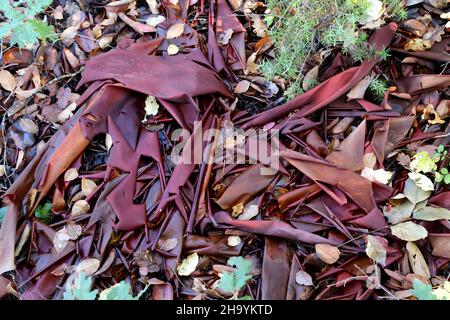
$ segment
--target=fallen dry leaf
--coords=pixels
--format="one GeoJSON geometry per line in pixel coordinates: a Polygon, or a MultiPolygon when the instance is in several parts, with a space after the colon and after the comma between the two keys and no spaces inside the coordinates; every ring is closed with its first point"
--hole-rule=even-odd
{"type": "Polygon", "coordinates": [[[80,262],[76,267],[75,271],[79,273],[82,272],[87,276],[93,275],[99,268],[100,266],[100,260],[93,258],[88,258],[81,261],[80,262]]]}
{"type": "Polygon", "coordinates": [[[315,248],[316,253],[320,259],[324,262],[328,264],[332,264],[336,262],[339,259],[340,255],[340,251],[337,247],[327,244],[317,244],[316,243],[315,248]]]}
{"type": "Polygon", "coordinates": [[[368,257],[380,264],[384,266],[385,265],[387,253],[386,249],[388,244],[388,241],[384,238],[377,236],[368,235],[367,240],[367,246],[365,251],[368,257]]]}
{"type": "Polygon", "coordinates": [[[236,86],[234,92],[238,94],[244,93],[247,92],[250,86],[250,82],[246,80],[241,80],[236,86]]]}
{"type": "Polygon", "coordinates": [[[167,53],[170,55],[175,55],[179,52],[179,48],[175,45],[174,44],[170,44],[167,49],[167,53]]]}
{"type": "Polygon", "coordinates": [[[238,236],[229,236],[227,240],[227,245],[231,247],[233,247],[238,246],[241,242],[241,238],[238,236]]]}
{"type": "Polygon", "coordinates": [[[182,35],[184,31],[185,27],[185,24],[183,23],[177,23],[173,25],[168,29],[166,36],[167,39],[171,39],[176,38],[182,35]]]}
{"type": "Polygon", "coordinates": [[[177,267],[178,274],[181,276],[188,276],[195,271],[199,261],[199,257],[197,253],[195,252],[194,252],[182,260],[181,264],[177,267]]]}
{"type": "Polygon", "coordinates": [[[0,86],[4,88],[6,90],[12,92],[16,87],[16,82],[13,76],[9,71],[5,70],[0,70],[0,86]]]}
{"type": "Polygon", "coordinates": [[[407,241],[416,241],[421,239],[425,239],[428,235],[428,234],[427,230],[423,227],[419,225],[409,221],[408,222],[404,222],[390,227],[392,234],[402,240],[407,241]]]}
{"type": "Polygon", "coordinates": [[[313,283],[311,275],[304,271],[298,271],[295,276],[296,282],[297,284],[307,286],[313,286],[313,283]]]}
{"type": "Polygon", "coordinates": [[[77,200],[73,205],[71,213],[72,217],[88,213],[90,209],[89,203],[87,201],[83,200],[77,200]]]}
{"type": "Polygon", "coordinates": [[[67,170],[64,175],[64,181],[69,182],[75,180],[79,175],[78,170],[75,168],[71,168],[67,170]]]}
{"type": "Polygon", "coordinates": [[[426,262],[418,246],[413,242],[409,242],[406,244],[406,248],[408,252],[408,256],[411,268],[416,275],[422,276],[428,279],[431,277],[430,271],[426,262]]]}

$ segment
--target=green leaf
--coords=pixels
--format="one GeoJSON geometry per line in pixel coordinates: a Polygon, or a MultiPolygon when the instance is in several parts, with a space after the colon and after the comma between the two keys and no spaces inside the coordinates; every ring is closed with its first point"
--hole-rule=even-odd
{"type": "Polygon", "coordinates": [[[244,287],[247,281],[251,279],[251,275],[247,275],[250,271],[251,265],[251,261],[247,260],[242,257],[232,257],[228,259],[227,264],[237,269],[233,272],[225,272],[220,281],[218,287],[224,291],[235,294],[244,287]]]}
{"type": "Polygon", "coordinates": [[[444,176],[438,172],[435,172],[435,182],[441,182],[443,180],[444,176]]]}
{"type": "Polygon", "coordinates": [[[52,206],[51,202],[48,202],[44,204],[44,206],[39,205],[36,209],[34,213],[35,217],[42,221],[43,222],[47,223],[50,221],[51,217],[51,212],[52,206]]]}
{"type": "Polygon", "coordinates": [[[444,183],[446,184],[450,184],[450,174],[446,174],[444,177],[444,183]]]}
{"type": "Polygon", "coordinates": [[[417,297],[420,300],[437,300],[437,298],[432,292],[432,287],[433,286],[424,284],[422,281],[415,279],[413,281],[413,295],[417,297]]]}
{"type": "Polygon", "coordinates": [[[76,276],[71,283],[66,283],[65,290],[63,297],[63,300],[95,300],[97,295],[98,291],[97,289],[91,291],[92,287],[92,282],[93,282],[91,277],[86,277],[84,272],[79,272],[76,276]]]}
{"type": "Polygon", "coordinates": [[[442,168],[440,171],[441,174],[446,175],[448,174],[448,169],[446,168],[442,168]]]}
{"type": "Polygon", "coordinates": [[[37,43],[39,37],[39,33],[35,31],[32,25],[28,23],[22,23],[12,29],[11,41],[11,45],[17,44],[20,48],[31,46],[37,43]]]}
{"type": "Polygon", "coordinates": [[[35,19],[33,19],[28,21],[33,27],[35,31],[39,34],[40,39],[45,43],[46,43],[47,39],[51,40],[52,41],[56,41],[58,38],[56,34],[55,33],[54,27],[49,25],[41,20],[35,19]]]}
{"type": "Polygon", "coordinates": [[[437,152],[442,153],[444,150],[444,146],[443,145],[439,145],[437,149],[437,152]]]}
{"type": "Polygon", "coordinates": [[[5,217],[8,210],[9,206],[5,206],[5,207],[0,208],[0,224],[1,224],[4,218],[5,217]]]}
{"type": "Polygon", "coordinates": [[[145,292],[147,288],[143,289],[137,296],[133,297],[132,293],[132,289],[129,283],[124,280],[120,282],[111,287],[104,290],[100,293],[99,300],[139,300],[140,296],[145,292]]]}

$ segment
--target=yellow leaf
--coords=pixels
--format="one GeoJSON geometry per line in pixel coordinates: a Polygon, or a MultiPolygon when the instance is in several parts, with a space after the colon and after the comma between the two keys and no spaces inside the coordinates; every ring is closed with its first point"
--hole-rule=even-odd
{"type": "Polygon", "coordinates": [[[197,253],[195,252],[194,252],[184,259],[181,263],[177,268],[178,274],[181,276],[188,276],[194,272],[197,266],[199,261],[199,257],[197,253]]]}
{"type": "Polygon", "coordinates": [[[239,216],[243,211],[244,207],[243,203],[239,203],[232,207],[233,212],[232,210],[232,216],[235,217],[239,216]]]}
{"type": "Polygon", "coordinates": [[[179,52],[179,48],[175,45],[174,44],[170,44],[167,49],[167,53],[170,55],[175,55],[179,52]]]}

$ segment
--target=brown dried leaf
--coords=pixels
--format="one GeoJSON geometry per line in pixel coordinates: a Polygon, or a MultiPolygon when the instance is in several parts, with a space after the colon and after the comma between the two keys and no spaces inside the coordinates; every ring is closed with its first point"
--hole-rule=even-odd
{"type": "Polygon", "coordinates": [[[406,246],[406,248],[408,252],[408,256],[410,264],[412,269],[415,274],[426,278],[428,279],[431,277],[429,268],[418,246],[413,242],[408,242],[406,246]]]}
{"type": "Polygon", "coordinates": [[[19,125],[23,131],[34,134],[36,134],[39,132],[39,128],[34,122],[34,121],[28,118],[21,118],[19,121],[19,125]]]}
{"type": "Polygon", "coordinates": [[[14,91],[14,90],[16,87],[16,83],[15,79],[11,73],[9,71],[5,70],[0,70],[0,86],[4,88],[5,90],[10,91],[14,91]]]}
{"type": "Polygon", "coordinates": [[[340,255],[340,251],[337,247],[327,244],[317,244],[316,243],[315,248],[316,253],[320,259],[324,262],[328,264],[332,264],[336,262],[339,259],[340,255]]]}
{"type": "Polygon", "coordinates": [[[250,82],[246,80],[241,80],[236,86],[234,92],[238,94],[247,92],[250,86],[250,82]]]}
{"type": "Polygon", "coordinates": [[[71,215],[73,217],[84,214],[88,213],[90,209],[90,206],[88,202],[84,200],[79,200],[75,202],[72,208],[71,215]]]}
{"type": "Polygon", "coordinates": [[[84,178],[82,178],[81,183],[81,189],[84,194],[85,195],[87,196],[93,192],[97,187],[96,183],[92,180],[84,178]]]}
{"type": "Polygon", "coordinates": [[[368,235],[367,242],[366,253],[368,257],[384,266],[386,261],[387,252],[386,249],[388,244],[387,240],[381,237],[377,236],[368,235]]]}
{"type": "Polygon", "coordinates": [[[168,29],[166,36],[167,39],[171,39],[176,38],[182,35],[184,31],[185,27],[185,24],[183,23],[177,23],[173,25],[168,29]]]}
{"type": "Polygon", "coordinates": [[[414,52],[421,51],[425,51],[431,48],[432,46],[432,42],[429,40],[425,40],[417,38],[407,42],[404,47],[405,50],[408,51],[416,51],[414,52]]]}
{"type": "Polygon", "coordinates": [[[158,247],[160,250],[168,252],[175,248],[178,244],[178,240],[175,238],[170,238],[166,239],[159,239],[158,242],[158,247]]]}
{"type": "Polygon", "coordinates": [[[78,170],[75,168],[71,168],[67,170],[64,175],[64,181],[68,182],[71,181],[75,180],[79,175],[78,170]]]}

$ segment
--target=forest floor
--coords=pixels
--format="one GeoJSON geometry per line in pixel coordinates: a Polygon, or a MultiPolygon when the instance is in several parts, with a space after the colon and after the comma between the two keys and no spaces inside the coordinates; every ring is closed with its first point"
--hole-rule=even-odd
{"type": "MultiPolygon", "coordinates": [[[[449,2],[445,0],[368,1],[364,20],[338,13],[324,14],[329,8],[312,5],[320,2],[285,1],[225,0],[206,1],[184,0],[56,0],[36,16],[52,27],[54,34],[33,44],[7,34],[1,39],[0,92],[0,197],[0,299],[103,299],[176,299],[381,300],[450,299],[450,156],[449,85],[450,41],[449,2]],[[321,13],[311,21],[302,19],[302,9],[321,13]],[[339,21],[352,21],[352,28],[339,28],[339,21]]],[[[358,5],[366,0],[344,0],[346,6],[358,5]]]]}

